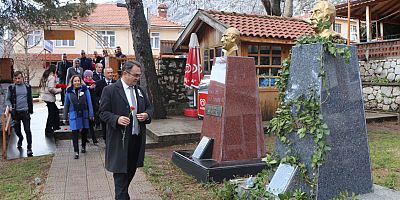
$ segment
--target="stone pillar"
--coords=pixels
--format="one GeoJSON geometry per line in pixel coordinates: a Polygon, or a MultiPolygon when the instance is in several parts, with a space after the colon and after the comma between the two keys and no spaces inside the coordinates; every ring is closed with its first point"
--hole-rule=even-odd
{"type": "Polygon", "coordinates": [[[253,58],[245,57],[229,57],[225,58],[217,58],[216,64],[213,68],[210,80],[208,99],[203,123],[201,136],[206,136],[214,139],[212,158],[218,162],[225,161],[247,160],[260,159],[265,153],[264,135],[263,131],[258,89],[254,60],[253,58]]]}
{"type": "MultiPolygon", "coordinates": [[[[303,95],[308,96],[311,88],[317,91],[315,95],[320,103],[320,111],[323,116],[324,122],[328,125],[330,132],[326,139],[327,144],[332,148],[327,153],[323,165],[318,168],[317,173],[318,178],[316,188],[316,199],[320,200],[331,199],[338,196],[340,192],[346,192],[360,194],[369,193],[372,189],[372,183],[371,168],[363,101],[360,78],[359,74],[357,52],[354,46],[349,47],[351,51],[352,55],[350,59],[350,64],[346,64],[340,56],[336,58],[325,52],[322,44],[312,44],[293,47],[289,81],[288,82],[285,101],[287,102],[303,95]],[[320,62],[319,58],[321,54],[327,81],[327,86],[323,86],[323,80],[318,75],[320,72],[320,62]],[[327,94],[329,89],[330,95],[327,94]]],[[[310,176],[312,177],[311,156],[314,151],[315,145],[312,137],[308,133],[304,139],[299,139],[296,133],[290,133],[288,139],[293,142],[292,147],[294,152],[299,158],[301,163],[305,163],[310,176]]],[[[288,187],[294,189],[299,187],[305,190],[309,190],[308,184],[304,182],[300,177],[288,187]]],[[[281,158],[285,153],[287,147],[278,141],[276,147],[276,151],[281,158]]],[[[338,45],[338,48],[343,48],[345,45],[338,45]]]]}

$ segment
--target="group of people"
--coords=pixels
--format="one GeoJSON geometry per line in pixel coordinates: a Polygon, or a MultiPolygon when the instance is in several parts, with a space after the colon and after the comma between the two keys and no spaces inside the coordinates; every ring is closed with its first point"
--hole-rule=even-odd
{"type": "MultiPolygon", "coordinates": [[[[86,152],[87,131],[92,126],[96,111],[102,124],[106,144],[105,159],[105,168],[113,173],[115,189],[115,199],[129,199],[128,188],[135,174],[137,167],[143,166],[144,156],[146,124],[151,122],[153,111],[153,107],[144,89],[138,85],[142,72],[142,65],[136,61],[126,61],[121,68],[121,78],[116,81],[112,80],[113,72],[112,68],[104,68],[101,62],[97,63],[95,71],[87,70],[83,71],[81,65],[81,59],[74,59],[73,65],[67,68],[65,82],[69,86],[65,89],[64,100],[64,116],[69,119],[72,132],[75,158],[79,159],[78,133],[82,133],[82,153],[86,152]]],[[[17,144],[17,148],[22,148],[23,137],[21,133],[21,122],[23,123],[28,145],[27,150],[28,156],[32,156],[32,137],[30,129],[30,116],[33,112],[31,85],[25,83],[22,71],[15,71],[14,76],[14,84],[10,85],[6,102],[15,121],[14,129],[19,139],[17,144]]],[[[55,95],[59,93],[64,94],[63,89],[57,87],[56,75],[60,81],[59,72],[60,62],[57,67],[52,65],[44,72],[40,82],[40,91],[41,97],[48,107],[48,117],[45,131],[49,133],[60,128],[55,95]]],[[[65,56],[62,65],[68,66],[65,56]]]]}
{"type": "Polygon", "coordinates": [[[87,135],[89,132],[92,137],[93,144],[97,145],[98,142],[96,138],[94,129],[95,125],[102,126],[103,134],[103,139],[106,139],[106,125],[98,118],[100,98],[104,87],[115,82],[113,79],[113,69],[109,67],[103,69],[103,59],[95,53],[95,58],[92,60],[86,57],[84,51],[81,51],[81,58],[74,59],[72,63],[68,62],[66,54],[63,54],[62,61],[58,62],[57,67],[52,65],[44,72],[40,86],[42,99],[46,102],[49,114],[45,131],[46,135],[52,135],[55,130],[59,129],[58,109],[55,104],[55,95],[61,93],[62,104],[64,105],[64,118],[69,120],[70,128],[72,132],[72,137],[75,155],[76,160],[79,158],[79,148],[78,144],[79,132],[81,135],[82,141],[81,148],[81,154],[86,152],[87,135]],[[56,76],[58,80],[58,83],[67,85],[64,91],[60,88],[55,87],[56,76]],[[50,95],[52,98],[42,98],[50,95]],[[48,74],[51,74],[51,78],[49,78],[48,74]],[[94,71],[92,66],[94,65],[94,71]]]}

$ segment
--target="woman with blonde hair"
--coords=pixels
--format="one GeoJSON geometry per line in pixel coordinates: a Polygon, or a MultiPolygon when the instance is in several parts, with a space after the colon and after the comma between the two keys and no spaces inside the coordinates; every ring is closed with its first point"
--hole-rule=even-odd
{"type": "Polygon", "coordinates": [[[70,128],[72,132],[72,138],[74,149],[75,155],[75,159],[79,159],[79,149],[78,144],[79,132],[81,133],[82,143],[82,148],[81,152],[86,154],[86,148],[87,134],[89,126],[89,119],[94,121],[94,116],[91,97],[89,91],[87,87],[83,82],[82,78],[78,75],[73,75],[70,80],[69,86],[66,91],[65,97],[64,108],[64,116],[66,120],[68,116],[70,124],[70,128]]]}
{"type": "Polygon", "coordinates": [[[61,88],[56,88],[55,79],[56,66],[54,65],[50,65],[48,69],[44,72],[40,81],[39,88],[40,86],[40,95],[42,100],[46,103],[48,110],[48,117],[47,119],[45,131],[45,135],[49,137],[53,135],[54,131],[60,129],[60,125],[59,122],[60,122],[59,115],[59,110],[56,104],[55,103],[56,99],[55,95],[61,92],[61,88]]]}

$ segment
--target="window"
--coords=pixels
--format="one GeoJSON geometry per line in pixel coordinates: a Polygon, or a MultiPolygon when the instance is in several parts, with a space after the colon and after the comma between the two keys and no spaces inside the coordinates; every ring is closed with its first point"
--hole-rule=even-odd
{"type": "Polygon", "coordinates": [[[256,67],[256,71],[258,80],[259,87],[267,88],[268,87],[274,87],[276,81],[278,77],[278,72],[281,68],[282,56],[282,47],[262,44],[257,45],[248,45],[248,56],[254,58],[256,67]]]}
{"type": "Polygon", "coordinates": [[[56,47],[74,47],[75,45],[75,41],[73,40],[55,40],[54,42],[56,47]]]}
{"type": "Polygon", "coordinates": [[[357,33],[357,26],[353,25],[350,25],[350,32],[353,33],[357,33]]]}
{"type": "Polygon", "coordinates": [[[35,31],[33,31],[28,34],[27,37],[28,47],[39,46],[40,46],[40,44],[42,37],[42,32],[39,30],[35,31]]]}
{"type": "Polygon", "coordinates": [[[212,69],[212,67],[214,63],[214,58],[217,57],[221,57],[222,55],[222,47],[217,47],[213,48],[208,48],[204,50],[203,59],[203,66],[204,64],[203,72],[210,74],[212,69]]]}
{"type": "Polygon", "coordinates": [[[151,45],[153,49],[159,49],[160,47],[160,33],[151,33],[150,37],[151,45]]]}
{"type": "MultiPolygon", "coordinates": [[[[116,40],[115,31],[97,31],[98,36],[100,41],[103,42],[103,46],[105,47],[109,47],[114,48],[116,47],[116,40]]],[[[102,47],[99,42],[98,40],[96,43],[96,48],[100,48],[102,47]]]]}
{"type": "Polygon", "coordinates": [[[341,33],[341,24],[339,24],[335,23],[334,26],[334,31],[339,32],[337,33],[341,33]]]}

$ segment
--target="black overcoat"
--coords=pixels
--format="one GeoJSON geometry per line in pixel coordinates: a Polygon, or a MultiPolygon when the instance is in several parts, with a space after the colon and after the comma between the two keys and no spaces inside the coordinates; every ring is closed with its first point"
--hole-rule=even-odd
{"type": "MultiPolygon", "coordinates": [[[[126,129],[126,134],[123,146],[122,144],[122,139],[123,135],[122,132],[126,127],[117,124],[119,116],[129,116],[130,110],[129,104],[124,91],[121,79],[119,79],[113,84],[105,87],[102,93],[100,103],[99,116],[101,120],[107,123],[106,140],[105,166],[108,171],[115,173],[127,173],[127,162],[131,160],[128,156],[128,140],[131,135],[132,128],[130,124],[126,129]]],[[[146,134],[146,124],[150,124],[153,113],[153,107],[143,89],[139,85],[136,91],[141,91],[136,93],[138,113],[147,113],[149,117],[145,122],[139,122],[140,128],[140,133],[142,137],[141,149],[139,153],[139,157],[137,166],[139,167],[143,166],[146,134]]]]}

